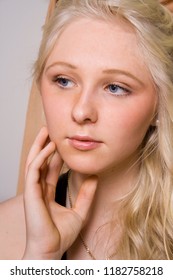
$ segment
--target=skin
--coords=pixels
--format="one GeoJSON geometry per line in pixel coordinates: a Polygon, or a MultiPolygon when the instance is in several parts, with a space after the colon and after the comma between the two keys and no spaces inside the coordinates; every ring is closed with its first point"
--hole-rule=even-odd
{"type": "Polygon", "coordinates": [[[157,102],[157,98],[154,86],[149,73],[141,56],[136,37],[133,31],[126,23],[118,21],[115,25],[108,23],[89,20],[81,20],[78,22],[72,23],[63,33],[47,61],[41,82],[41,92],[48,129],[51,140],[55,143],[62,158],[69,167],[77,173],[73,178],[77,177],[82,179],[83,174],[96,174],[107,180],[113,178],[122,172],[127,171],[138,158],[139,147],[153,119],[156,110],[157,102]],[[100,142],[96,149],[83,150],[83,148],[76,148],[70,143],[71,139],[74,135],[81,136],[88,136],[95,140],[100,142]],[[112,92],[113,84],[117,85],[117,89],[112,92]],[[56,128],[61,127],[61,130],[56,128]]]}
{"type": "Polygon", "coordinates": [[[24,249],[23,259],[60,259],[63,253],[67,250],[69,259],[89,259],[77,235],[81,232],[86,242],[96,255],[97,259],[105,258],[106,245],[110,248],[120,237],[121,229],[116,229],[116,237],[109,242],[104,228],[96,234],[99,227],[111,220],[112,214],[119,210],[117,200],[131,190],[139,170],[137,161],[139,156],[139,148],[150,125],[153,125],[157,106],[157,95],[150,74],[140,53],[136,36],[133,30],[128,24],[117,18],[114,23],[87,19],[81,19],[70,24],[60,36],[46,63],[40,83],[40,88],[46,119],[47,127],[43,127],[36,139],[29,154],[26,167],[26,182],[24,194],[24,208],[26,227],[26,245],[24,249]],[[73,205],[72,209],[62,207],[53,201],[59,173],[64,161],[72,170],[69,182],[73,205]],[[88,141],[82,138],[80,142],[78,137],[91,137],[93,140],[88,141]],[[95,240],[96,236],[101,241],[96,244],[95,240]],[[50,143],[46,144],[49,138],[51,139],[50,143]]]}
{"type": "Polygon", "coordinates": [[[173,1],[171,0],[160,0],[160,3],[164,5],[172,12],[173,12],[173,1]]]}

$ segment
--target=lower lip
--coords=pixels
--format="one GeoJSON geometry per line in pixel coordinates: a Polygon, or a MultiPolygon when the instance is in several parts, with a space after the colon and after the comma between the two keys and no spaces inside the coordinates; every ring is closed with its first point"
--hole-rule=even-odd
{"type": "Polygon", "coordinates": [[[70,145],[74,147],[76,149],[85,151],[92,150],[98,148],[101,144],[101,142],[89,141],[83,141],[75,139],[69,139],[69,141],[70,145]]]}

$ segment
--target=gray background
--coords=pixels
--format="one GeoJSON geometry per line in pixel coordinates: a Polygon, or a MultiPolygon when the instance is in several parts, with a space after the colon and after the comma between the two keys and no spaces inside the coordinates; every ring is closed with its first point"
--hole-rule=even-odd
{"type": "Polygon", "coordinates": [[[20,156],[22,144],[27,106],[32,80],[31,74],[32,72],[32,66],[37,55],[42,33],[42,26],[44,23],[47,11],[49,0],[0,0],[0,202],[12,197],[16,194],[19,166],[20,156]]]}

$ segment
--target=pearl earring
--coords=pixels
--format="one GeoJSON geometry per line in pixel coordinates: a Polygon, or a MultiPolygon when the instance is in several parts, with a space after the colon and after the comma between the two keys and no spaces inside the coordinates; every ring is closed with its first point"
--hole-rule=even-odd
{"type": "Polygon", "coordinates": [[[157,119],[156,122],[156,126],[159,126],[160,121],[157,119]]]}

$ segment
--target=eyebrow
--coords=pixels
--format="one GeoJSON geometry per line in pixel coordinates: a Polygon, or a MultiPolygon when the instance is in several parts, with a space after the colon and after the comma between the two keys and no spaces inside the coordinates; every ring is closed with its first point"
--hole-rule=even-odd
{"type": "Polygon", "coordinates": [[[138,78],[134,75],[129,72],[124,70],[114,69],[106,69],[108,70],[104,70],[103,73],[110,74],[119,74],[127,76],[135,80],[142,85],[143,85],[143,81],[138,78]]]}
{"type": "MultiPolygon", "coordinates": [[[[118,74],[127,76],[134,80],[136,80],[139,84],[143,85],[144,84],[142,80],[141,80],[131,73],[127,71],[118,69],[107,69],[102,71],[104,72],[102,73],[109,74],[118,74]]],[[[60,62],[55,62],[48,66],[45,71],[47,72],[49,69],[55,66],[64,66],[68,68],[73,69],[73,70],[78,68],[78,67],[74,65],[67,62],[59,61],[60,62]]]]}
{"type": "Polygon", "coordinates": [[[60,62],[62,61],[58,62],[55,62],[48,66],[45,71],[47,72],[49,69],[53,67],[58,65],[67,67],[71,69],[77,69],[77,67],[71,64],[66,62],[60,62]]]}

